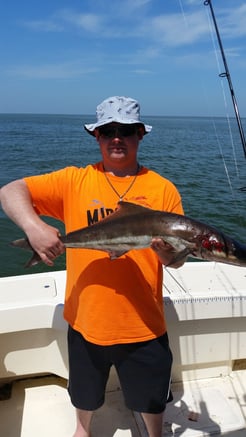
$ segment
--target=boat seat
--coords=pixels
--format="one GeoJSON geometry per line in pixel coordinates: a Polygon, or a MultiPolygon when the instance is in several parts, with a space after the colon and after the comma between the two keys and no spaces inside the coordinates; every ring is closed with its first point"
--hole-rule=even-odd
{"type": "Polygon", "coordinates": [[[39,276],[28,276],[0,282],[0,333],[4,333],[34,329],[50,328],[57,329],[66,329],[66,322],[62,323],[63,319],[62,316],[64,296],[59,296],[57,292],[56,282],[54,278],[49,276],[45,277],[39,276]]]}
{"type": "Polygon", "coordinates": [[[13,379],[29,375],[47,374],[51,373],[64,378],[68,377],[67,346],[66,340],[67,324],[63,317],[63,306],[65,290],[66,272],[51,272],[14,277],[0,278],[0,285],[0,380],[13,379]]]}

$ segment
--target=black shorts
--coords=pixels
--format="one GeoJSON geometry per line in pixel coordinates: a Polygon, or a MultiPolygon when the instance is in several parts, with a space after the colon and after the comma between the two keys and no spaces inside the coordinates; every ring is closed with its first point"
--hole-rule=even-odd
{"type": "Polygon", "coordinates": [[[172,359],[172,354],[169,346],[167,334],[155,339],[143,342],[105,346],[97,345],[86,341],[80,333],[69,327],[68,334],[69,368],[69,377],[68,390],[72,403],[76,408],[93,411],[100,407],[104,402],[106,384],[108,379],[111,366],[114,365],[118,374],[126,405],[129,409],[140,412],[151,413],[157,414],[163,412],[168,401],[172,400],[170,392],[170,382],[172,359]]]}

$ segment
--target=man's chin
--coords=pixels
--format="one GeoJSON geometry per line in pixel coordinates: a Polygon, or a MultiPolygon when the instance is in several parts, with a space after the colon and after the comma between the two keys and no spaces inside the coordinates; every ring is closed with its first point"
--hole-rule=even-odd
{"type": "Polygon", "coordinates": [[[113,160],[124,160],[126,157],[125,153],[117,151],[118,152],[114,152],[110,153],[110,158],[113,160]]]}

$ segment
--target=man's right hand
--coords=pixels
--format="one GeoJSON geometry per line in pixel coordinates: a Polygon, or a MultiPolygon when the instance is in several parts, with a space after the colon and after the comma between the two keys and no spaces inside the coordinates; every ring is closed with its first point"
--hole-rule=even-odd
{"type": "Polygon", "coordinates": [[[49,225],[42,221],[38,226],[35,226],[28,230],[27,235],[28,240],[32,247],[39,255],[42,261],[49,266],[54,266],[54,259],[60,255],[65,252],[65,247],[59,237],[60,235],[59,230],[54,227],[49,225]]]}

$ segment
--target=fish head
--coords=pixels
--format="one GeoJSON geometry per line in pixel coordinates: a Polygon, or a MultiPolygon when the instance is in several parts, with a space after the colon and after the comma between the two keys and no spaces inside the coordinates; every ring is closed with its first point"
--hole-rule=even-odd
{"type": "Polygon", "coordinates": [[[246,266],[246,246],[238,242],[227,237],[223,234],[208,234],[202,237],[200,251],[201,257],[208,260],[210,259],[214,261],[242,266],[246,266]]]}

